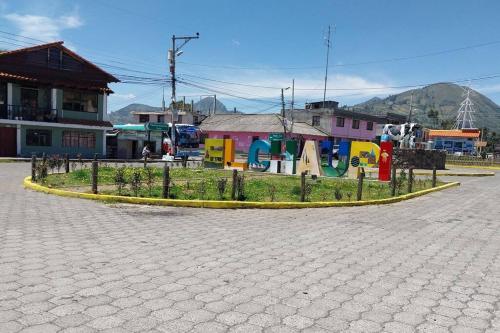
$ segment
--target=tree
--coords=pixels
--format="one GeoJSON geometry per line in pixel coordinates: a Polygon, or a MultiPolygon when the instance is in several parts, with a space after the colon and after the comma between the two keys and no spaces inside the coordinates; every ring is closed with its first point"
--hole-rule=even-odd
{"type": "Polygon", "coordinates": [[[438,127],[439,125],[439,115],[438,111],[432,108],[428,111],[427,116],[427,117],[431,119],[433,122],[434,127],[438,127]]]}

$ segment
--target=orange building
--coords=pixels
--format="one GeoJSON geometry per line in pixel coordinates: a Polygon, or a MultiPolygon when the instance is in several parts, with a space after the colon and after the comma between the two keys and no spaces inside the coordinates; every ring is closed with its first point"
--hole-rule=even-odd
{"type": "Polygon", "coordinates": [[[432,148],[438,150],[445,150],[451,154],[455,153],[468,154],[475,154],[477,145],[480,137],[480,129],[454,129],[452,130],[428,130],[425,134],[425,139],[433,142],[432,148]]]}

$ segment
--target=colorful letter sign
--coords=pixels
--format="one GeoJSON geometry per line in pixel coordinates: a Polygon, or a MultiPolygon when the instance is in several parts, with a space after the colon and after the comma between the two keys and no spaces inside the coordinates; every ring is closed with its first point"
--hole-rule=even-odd
{"type": "Polygon", "coordinates": [[[224,168],[224,139],[205,139],[205,147],[204,166],[211,168],[224,168]]]}
{"type": "Polygon", "coordinates": [[[350,166],[348,174],[350,178],[357,178],[359,171],[359,167],[375,167],[377,166],[380,153],[380,147],[374,143],[369,142],[351,141],[350,162],[350,166]]]}
{"type": "Polygon", "coordinates": [[[320,157],[318,147],[318,143],[315,141],[307,140],[304,145],[302,155],[297,169],[297,173],[302,174],[300,173],[305,172],[309,174],[318,176],[322,175],[320,163],[320,157]]]}
{"type": "Polygon", "coordinates": [[[382,141],[380,147],[379,169],[378,178],[381,181],[389,181],[391,177],[391,170],[393,150],[393,145],[392,141],[382,141]]]}
{"type": "Polygon", "coordinates": [[[259,158],[259,153],[269,154],[271,146],[269,141],[261,140],[255,140],[251,145],[249,149],[248,156],[248,164],[249,168],[255,171],[265,171],[269,168],[270,164],[270,160],[260,161],[259,158]]]}

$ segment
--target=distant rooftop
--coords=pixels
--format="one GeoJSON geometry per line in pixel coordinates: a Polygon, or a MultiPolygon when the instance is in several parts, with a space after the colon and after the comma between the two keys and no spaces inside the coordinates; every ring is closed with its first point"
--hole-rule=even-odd
{"type": "MultiPolygon", "coordinates": [[[[282,117],[276,114],[216,114],[207,118],[201,123],[200,128],[203,131],[234,132],[253,132],[276,133],[283,132],[282,117]]],[[[321,136],[327,137],[328,134],[306,123],[300,122],[293,123],[292,132],[295,134],[321,136]]]]}

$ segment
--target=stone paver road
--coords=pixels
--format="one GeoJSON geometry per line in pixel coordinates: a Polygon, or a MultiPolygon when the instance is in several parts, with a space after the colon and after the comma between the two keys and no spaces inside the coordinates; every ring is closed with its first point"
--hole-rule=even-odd
{"type": "Polygon", "coordinates": [[[57,197],[25,190],[20,185],[23,176],[28,173],[28,164],[1,163],[0,169],[0,332],[184,332],[336,332],[500,332],[500,178],[492,177],[463,179],[463,186],[398,204],[375,207],[319,209],[313,210],[212,210],[125,206],[115,207],[89,201],[57,197]]]}

